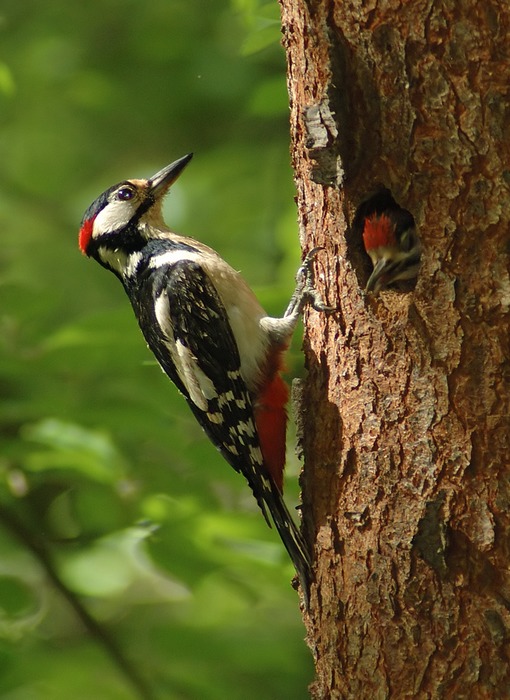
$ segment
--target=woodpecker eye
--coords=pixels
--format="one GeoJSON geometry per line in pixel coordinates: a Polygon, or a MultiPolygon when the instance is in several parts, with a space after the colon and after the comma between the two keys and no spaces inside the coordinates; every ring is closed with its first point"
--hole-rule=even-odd
{"type": "Polygon", "coordinates": [[[117,193],[117,199],[121,201],[126,201],[130,200],[135,196],[135,192],[133,188],[127,187],[122,187],[117,193]]]}

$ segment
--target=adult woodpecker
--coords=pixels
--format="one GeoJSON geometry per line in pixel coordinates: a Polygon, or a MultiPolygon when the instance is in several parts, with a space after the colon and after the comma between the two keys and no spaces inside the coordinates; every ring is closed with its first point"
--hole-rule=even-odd
{"type": "Polygon", "coordinates": [[[382,189],[359,206],[354,225],[362,230],[362,236],[365,249],[373,264],[373,269],[366,286],[366,291],[377,292],[398,281],[414,279],[417,275],[420,263],[421,247],[416,231],[414,218],[410,212],[400,207],[387,189],[382,189]]]}
{"type": "Polygon", "coordinates": [[[85,213],[79,235],[79,245],[82,252],[113,272],[123,284],[146,342],[164,371],[182,393],[201,426],[229,464],[244,475],[269,526],[269,513],[294,564],[307,602],[311,575],[311,558],[309,549],[283,501],[283,472],[285,459],[286,408],[288,389],[280,375],[284,352],[288,347],[299,316],[307,302],[322,310],[326,308],[316,297],[313,287],[311,266],[316,249],[308,255],[298,273],[296,290],[282,319],[268,317],[244,279],[212,249],[196,240],[172,233],[164,223],[162,209],[163,198],[193,156],[189,154],[164,168],[148,179],[126,180],[109,188],[95,200],[85,213]]]}

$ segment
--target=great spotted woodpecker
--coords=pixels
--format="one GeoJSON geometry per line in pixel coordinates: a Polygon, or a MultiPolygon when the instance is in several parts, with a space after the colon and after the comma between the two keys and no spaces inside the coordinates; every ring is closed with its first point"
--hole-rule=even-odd
{"type": "Polygon", "coordinates": [[[147,180],[140,179],[126,180],[109,188],[95,200],[85,213],[79,235],[79,245],[82,252],[113,272],[123,284],[146,342],[164,371],[182,393],[202,428],[230,465],[245,476],[268,524],[270,515],[297,571],[306,602],[310,583],[311,556],[308,546],[292,518],[282,498],[285,450],[287,387],[280,375],[284,352],[288,347],[299,316],[307,302],[322,310],[327,308],[317,299],[312,282],[312,263],[316,249],[308,255],[298,273],[296,290],[282,319],[268,317],[244,279],[212,249],[193,239],[172,233],[165,224],[162,215],[162,199],[193,156],[189,154],[164,168],[147,180]]]}
{"type": "Polygon", "coordinates": [[[414,219],[411,213],[397,204],[387,188],[380,191],[360,205],[355,220],[355,225],[362,230],[362,236],[365,249],[373,264],[373,269],[366,286],[367,291],[377,292],[398,281],[414,279],[417,275],[420,263],[421,251],[420,242],[416,232],[414,219]]]}

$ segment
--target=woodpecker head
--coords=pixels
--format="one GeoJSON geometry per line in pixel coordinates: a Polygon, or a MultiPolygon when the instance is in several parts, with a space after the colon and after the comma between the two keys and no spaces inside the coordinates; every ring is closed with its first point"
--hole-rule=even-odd
{"type": "Polygon", "coordinates": [[[164,197],[192,157],[190,153],[167,166],[148,179],[125,180],[109,188],[94,201],[84,214],[79,234],[79,247],[84,254],[94,258],[104,266],[119,274],[126,264],[129,255],[142,249],[146,242],[151,238],[157,237],[157,231],[166,228],[162,216],[162,206],[164,197]]]}
{"type": "Polygon", "coordinates": [[[383,189],[360,206],[357,215],[358,226],[362,229],[362,236],[365,249],[373,264],[373,269],[366,286],[367,291],[377,292],[400,280],[408,280],[413,279],[417,276],[420,262],[421,246],[416,232],[414,219],[410,212],[400,207],[395,201],[387,189],[383,189]]]}

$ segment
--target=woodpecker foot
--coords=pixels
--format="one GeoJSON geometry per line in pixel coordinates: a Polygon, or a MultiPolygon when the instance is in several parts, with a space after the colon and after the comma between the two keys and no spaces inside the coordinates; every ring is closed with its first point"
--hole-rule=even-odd
{"type": "Polygon", "coordinates": [[[299,316],[308,302],[315,311],[330,313],[336,310],[323,302],[315,287],[315,276],[313,268],[313,262],[318,253],[325,249],[322,247],[314,247],[306,256],[296,275],[296,288],[284,316],[285,318],[291,316],[299,316]]]}

